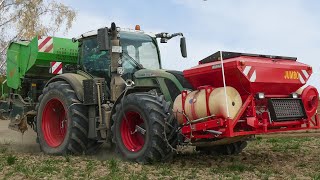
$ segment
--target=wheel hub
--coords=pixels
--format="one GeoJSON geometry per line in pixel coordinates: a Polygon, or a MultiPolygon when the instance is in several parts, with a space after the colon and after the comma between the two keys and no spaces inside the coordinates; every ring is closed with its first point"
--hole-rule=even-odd
{"type": "Polygon", "coordinates": [[[138,112],[131,111],[127,112],[126,112],[121,122],[120,127],[120,131],[122,140],[124,145],[128,150],[132,152],[136,152],[140,151],[143,147],[145,143],[145,136],[147,132],[144,127],[144,121],[143,119],[138,112]]]}
{"type": "Polygon", "coordinates": [[[141,127],[137,125],[136,124],[135,129],[132,133],[131,131],[131,134],[140,133],[143,135],[145,135],[146,131],[146,130],[141,127]]]}
{"type": "Polygon", "coordinates": [[[62,103],[59,99],[54,98],[49,100],[46,104],[42,113],[42,130],[44,135],[44,139],[48,145],[48,146],[52,147],[56,147],[60,146],[63,142],[64,141],[67,130],[67,118],[65,109],[62,103]]]}

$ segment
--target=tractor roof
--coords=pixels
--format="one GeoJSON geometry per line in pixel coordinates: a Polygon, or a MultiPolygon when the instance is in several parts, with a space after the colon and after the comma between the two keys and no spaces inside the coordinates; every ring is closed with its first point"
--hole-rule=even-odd
{"type": "MultiPolygon", "coordinates": [[[[148,35],[152,37],[155,37],[154,33],[145,33],[144,31],[131,29],[125,28],[120,28],[120,31],[128,32],[132,32],[137,33],[144,34],[148,35]]],[[[80,36],[76,38],[79,39],[80,39],[88,37],[97,35],[97,30],[92,30],[80,35],[80,36]]]]}

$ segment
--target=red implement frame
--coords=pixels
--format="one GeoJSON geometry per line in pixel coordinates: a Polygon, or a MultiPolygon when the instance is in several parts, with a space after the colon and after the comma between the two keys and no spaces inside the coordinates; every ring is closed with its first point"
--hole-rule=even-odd
{"type": "MultiPolygon", "coordinates": [[[[202,86],[197,89],[206,89],[206,101],[207,113],[208,117],[203,121],[197,121],[189,122],[188,118],[184,117],[184,123],[182,129],[182,133],[188,138],[192,140],[199,139],[207,139],[219,137],[219,138],[241,136],[259,134],[264,134],[268,133],[289,131],[296,130],[300,130],[315,129],[320,128],[320,121],[317,113],[314,117],[308,117],[305,119],[301,119],[279,122],[273,122],[266,118],[258,118],[256,112],[255,102],[255,98],[251,95],[248,96],[239,111],[237,115],[234,119],[226,119],[219,117],[211,117],[210,115],[208,103],[209,96],[213,88],[209,86],[202,86]]],[[[185,104],[185,100],[187,95],[187,91],[182,91],[182,104],[185,104]]],[[[270,95],[266,97],[279,97],[270,95]]],[[[185,110],[183,105],[183,111],[185,110]]]]}

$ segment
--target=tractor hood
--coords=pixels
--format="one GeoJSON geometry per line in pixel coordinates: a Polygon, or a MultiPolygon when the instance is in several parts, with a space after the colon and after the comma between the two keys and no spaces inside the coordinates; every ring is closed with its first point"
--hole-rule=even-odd
{"type": "Polygon", "coordinates": [[[143,69],[140,70],[135,72],[134,76],[136,77],[134,78],[143,78],[158,77],[163,77],[170,78],[170,74],[165,71],[167,70],[160,70],[162,69],[157,70],[143,69]]]}
{"type": "Polygon", "coordinates": [[[139,79],[144,78],[160,77],[162,78],[169,79],[175,83],[180,84],[178,85],[177,85],[180,90],[180,88],[185,89],[192,89],[192,87],[190,83],[188,81],[183,75],[183,72],[179,71],[169,70],[162,70],[164,69],[155,70],[143,69],[138,71],[134,73],[135,78],[139,79]],[[181,85],[181,87],[178,86],[181,85]]]}

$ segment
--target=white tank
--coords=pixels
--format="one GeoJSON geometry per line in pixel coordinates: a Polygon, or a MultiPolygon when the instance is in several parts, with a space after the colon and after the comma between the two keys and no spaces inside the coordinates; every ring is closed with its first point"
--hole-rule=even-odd
{"type": "MultiPolygon", "coordinates": [[[[226,104],[224,88],[216,88],[210,93],[209,98],[209,107],[210,115],[214,115],[219,117],[228,118],[227,109],[227,105],[229,109],[229,118],[233,119],[239,111],[242,105],[242,100],[240,95],[236,89],[230,86],[226,87],[228,104],[226,104]]],[[[199,90],[188,92],[184,106],[186,115],[191,121],[200,118],[206,117],[207,115],[205,89],[199,90]]],[[[174,100],[173,110],[176,118],[180,125],[183,123],[182,104],[182,96],[181,94],[174,100]]]]}

